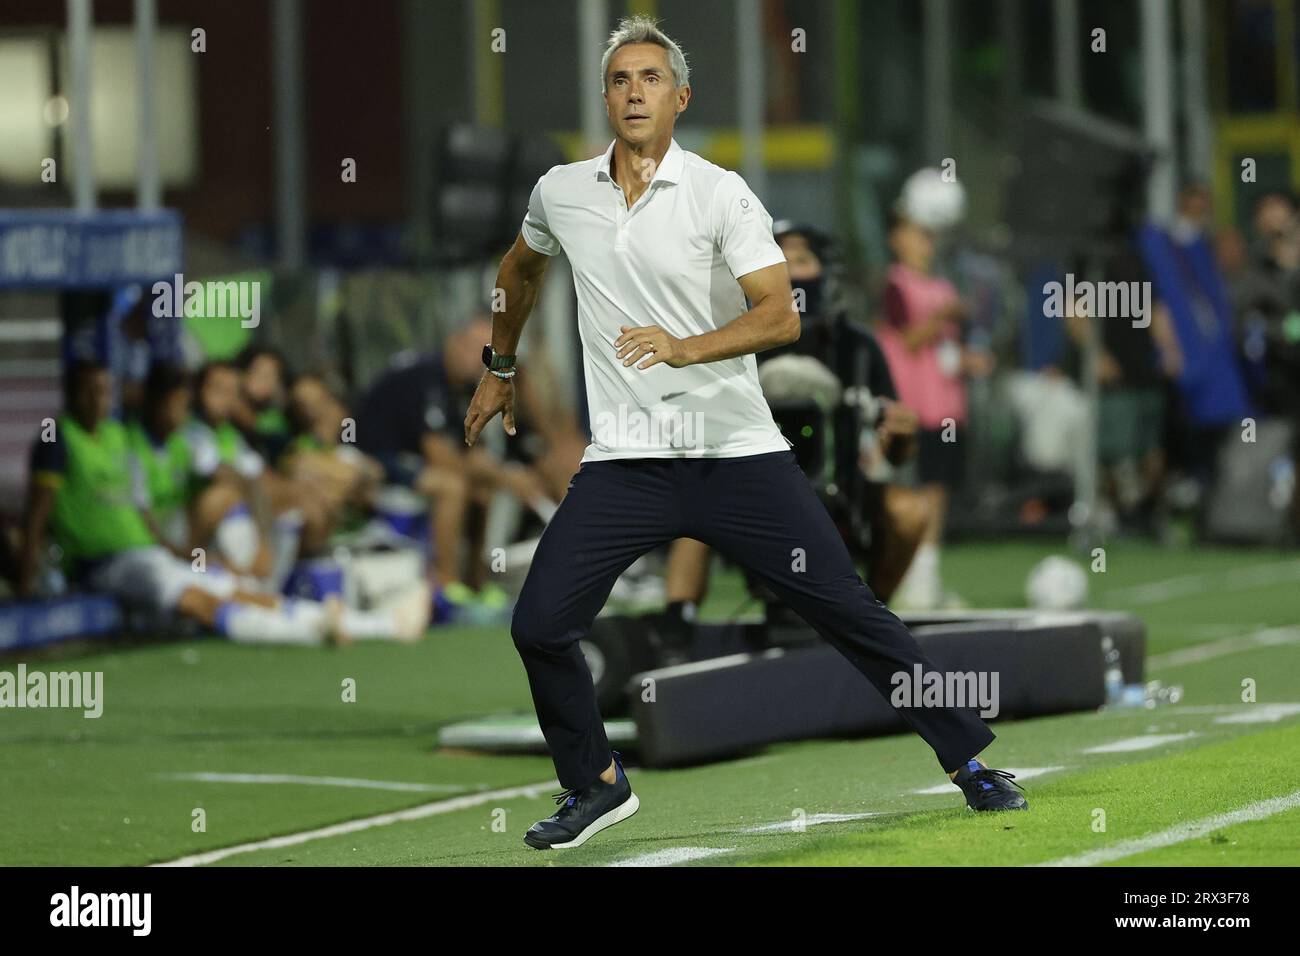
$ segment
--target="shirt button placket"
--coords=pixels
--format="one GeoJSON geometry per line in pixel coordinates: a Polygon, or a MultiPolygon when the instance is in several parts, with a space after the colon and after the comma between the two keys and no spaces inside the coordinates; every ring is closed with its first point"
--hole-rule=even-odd
{"type": "Polygon", "coordinates": [[[615,251],[623,251],[627,250],[627,214],[626,203],[621,189],[619,189],[616,225],[616,234],[615,251]]]}

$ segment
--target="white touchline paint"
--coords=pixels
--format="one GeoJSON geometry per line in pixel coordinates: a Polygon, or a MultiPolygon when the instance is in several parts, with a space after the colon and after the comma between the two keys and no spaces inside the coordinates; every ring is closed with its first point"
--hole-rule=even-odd
{"type": "MultiPolygon", "coordinates": [[[[1231,705],[1172,705],[1161,708],[1160,716],[1178,716],[1186,714],[1217,714],[1237,712],[1244,707],[1253,705],[1241,704],[1231,705]]],[[[1129,712],[1132,716],[1152,716],[1151,711],[1133,710],[1129,712]]],[[[1116,715],[1125,715],[1124,709],[1112,712],[1116,715]]]]}
{"type": "Polygon", "coordinates": [[[881,815],[878,811],[846,814],[828,813],[819,813],[808,816],[802,820],[791,819],[746,828],[738,832],[751,833],[776,832],[800,832],[800,827],[807,827],[830,823],[858,820],[881,815]]]}
{"type": "Polygon", "coordinates": [[[163,867],[184,867],[210,864],[232,856],[268,849],[277,849],[401,822],[407,822],[470,808],[494,801],[525,797],[534,799],[539,793],[559,786],[557,779],[530,785],[477,793],[424,804],[413,808],[380,814],[315,829],[204,852],[152,865],[163,867]]]}
{"type": "Polygon", "coordinates": [[[1276,704],[1260,704],[1246,705],[1238,712],[1216,718],[1213,723],[1220,724],[1237,724],[1274,723],[1286,718],[1300,714],[1300,704],[1288,703],[1278,703],[1276,704]]]}
{"type": "Polygon", "coordinates": [[[1151,734],[1125,738],[1108,743],[1084,749],[1080,752],[1088,754],[1125,753],[1154,748],[1166,744],[1189,739],[1196,736],[1195,731],[1178,734],[1151,734]]]}
{"type": "Polygon", "coordinates": [[[1189,574],[1108,592],[1101,598],[1105,604],[1126,606],[1159,603],[1182,597],[1247,589],[1278,583],[1300,580],[1300,561],[1290,560],[1231,569],[1227,571],[1205,572],[1189,574]]]}
{"type": "Polygon", "coordinates": [[[1147,836],[1125,841],[1096,850],[1034,865],[1057,867],[1091,866],[1109,862],[1144,852],[1199,838],[1217,830],[1238,824],[1261,819],[1300,807],[1300,790],[1290,794],[1257,802],[1233,811],[1181,824],[1147,836]]]}
{"type": "Polygon", "coordinates": [[[195,772],[191,773],[162,773],[154,775],[160,779],[220,783],[253,784],[294,784],[368,789],[402,792],[454,792],[486,789],[484,784],[462,784],[413,783],[324,776],[306,776],[286,774],[266,774],[195,772]]]}
{"type": "MultiPolygon", "coordinates": [[[[1017,782],[1030,779],[1050,773],[1066,769],[1066,766],[1047,766],[1045,767],[1013,768],[1000,768],[1014,774],[1017,782]]],[[[954,782],[950,782],[910,792],[915,795],[959,795],[961,791],[954,782]]]]}
{"type": "Polygon", "coordinates": [[[735,848],[685,847],[677,847],[648,853],[606,864],[611,867],[654,867],[669,866],[723,855],[733,852],[735,848]]]}
{"type": "Polygon", "coordinates": [[[1148,666],[1153,669],[1177,667],[1201,662],[1230,654],[1243,652],[1261,648],[1294,644],[1300,644],[1300,627],[1265,628],[1246,634],[1236,635],[1149,657],[1148,666]]]}

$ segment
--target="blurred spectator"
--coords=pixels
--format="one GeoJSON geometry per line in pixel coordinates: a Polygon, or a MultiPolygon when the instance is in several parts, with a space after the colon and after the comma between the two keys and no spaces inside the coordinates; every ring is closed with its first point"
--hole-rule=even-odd
{"type": "Polygon", "coordinates": [[[345,528],[356,526],[374,504],[376,493],[384,478],[382,465],[357,449],[354,443],[355,423],[348,416],[348,409],[322,376],[310,374],[298,375],[291,387],[287,421],[293,428],[294,437],[288,442],[277,464],[280,469],[294,478],[303,480],[322,490],[332,509],[346,509],[345,528]]]}
{"type": "Polygon", "coordinates": [[[382,465],[388,483],[407,486],[428,500],[437,585],[454,604],[485,600],[498,605],[505,599],[499,588],[488,584],[485,561],[486,510],[498,492],[506,493],[548,521],[556,506],[557,477],[566,482],[576,470],[584,447],[570,416],[550,416],[529,384],[526,362],[516,380],[520,425],[536,431],[545,447],[542,456],[561,448],[568,451],[566,459],[548,458],[546,468],[507,461],[480,445],[472,449],[465,448],[463,423],[469,399],[484,372],[481,356],[483,345],[491,339],[491,322],[480,316],[447,337],[438,351],[420,355],[403,355],[368,387],[357,404],[357,446],[382,465]],[[469,560],[461,565],[461,543],[468,543],[469,560]]]}
{"type": "Polygon", "coordinates": [[[267,461],[276,461],[291,438],[289,421],[286,416],[287,384],[289,373],[285,358],[278,350],[264,345],[250,345],[241,351],[233,363],[240,372],[239,400],[232,407],[232,421],[238,427],[252,447],[267,461]]]}
{"type": "Polygon", "coordinates": [[[1274,191],[1261,197],[1255,205],[1249,254],[1232,278],[1231,287],[1242,352],[1251,369],[1252,393],[1266,410],[1300,421],[1300,219],[1293,196],[1274,191]]]}
{"type": "Polygon", "coordinates": [[[885,354],[867,324],[854,320],[837,297],[834,281],[826,262],[830,239],[814,230],[783,222],[776,224],[776,239],[785,255],[793,289],[804,298],[800,341],[760,355],[760,365],[786,354],[800,354],[822,361],[834,374],[846,390],[844,401],[833,410],[836,482],[848,508],[861,513],[839,521],[851,525],[857,519],[870,528],[868,583],[881,601],[890,599],[910,564],[933,517],[930,497],[894,483],[894,469],[916,455],[919,418],[899,397],[885,354]],[[860,497],[853,487],[860,484],[860,497]]]}
{"type": "MultiPolygon", "coordinates": [[[[1180,190],[1176,218],[1168,227],[1150,222],[1139,231],[1138,244],[1153,285],[1156,313],[1166,315],[1173,333],[1163,345],[1166,372],[1176,379],[1181,398],[1183,453],[1185,468],[1203,490],[1212,483],[1218,449],[1226,434],[1252,412],[1236,350],[1232,306],[1207,233],[1210,211],[1209,193],[1201,183],[1189,183],[1180,190]]],[[[1153,315],[1152,334],[1161,336],[1153,315]]]]}
{"type": "Polygon", "coordinates": [[[910,570],[899,587],[896,603],[917,608],[934,608],[944,600],[939,569],[939,550],[950,495],[962,485],[966,450],[960,432],[967,420],[967,406],[963,377],[967,374],[987,375],[992,361],[987,352],[963,349],[961,337],[962,303],[952,283],[931,273],[935,257],[935,235],[896,212],[891,215],[888,239],[895,260],[888,271],[884,296],[884,317],[877,334],[898,391],[899,401],[915,411],[919,422],[917,477],[922,493],[928,497],[928,524],[910,570]]]}
{"type": "MultiPolygon", "coordinates": [[[[1070,335],[1081,349],[1097,330],[1099,334],[1096,375],[1099,385],[1096,453],[1104,490],[1125,529],[1151,530],[1165,469],[1164,440],[1166,378],[1176,376],[1182,360],[1166,307],[1151,302],[1150,323],[1134,325],[1134,316],[1107,316],[1097,319],[1074,307],[1067,319],[1070,335]]],[[[1134,290],[1149,279],[1136,250],[1128,245],[1109,258],[1102,282],[1123,283],[1134,290]]]]}

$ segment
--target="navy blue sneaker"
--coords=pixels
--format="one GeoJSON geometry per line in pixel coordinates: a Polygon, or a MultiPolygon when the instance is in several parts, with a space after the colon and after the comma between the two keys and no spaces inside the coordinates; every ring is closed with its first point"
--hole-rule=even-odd
{"type": "Polygon", "coordinates": [[[1028,810],[1027,799],[1016,790],[1024,790],[1014,783],[1014,774],[982,766],[977,760],[973,759],[956,772],[953,782],[964,792],[969,809],[980,811],[1028,810]]]}
{"type": "Polygon", "coordinates": [[[527,845],[537,849],[558,849],[579,847],[597,833],[632,816],[639,808],[639,800],[632,791],[623,769],[619,755],[615,753],[616,782],[609,784],[598,779],[583,789],[569,789],[555,796],[560,809],[552,816],[533,825],[523,837],[527,845]]]}

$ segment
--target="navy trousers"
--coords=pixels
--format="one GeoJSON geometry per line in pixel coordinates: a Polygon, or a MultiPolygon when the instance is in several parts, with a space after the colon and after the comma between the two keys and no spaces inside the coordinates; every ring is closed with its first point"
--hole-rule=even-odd
{"type": "MultiPolygon", "coordinates": [[[[583,463],[541,539],[513,615],[512,638],[526,668],[538,719],[564,788],[586,787],[610,765],[611,756],[590,673],[579,645],[622,572],[640,555],[679,537],[695,538],[760,576],[771,589],[825,639],[835,647],[889,700],[894,673],[935,670],[903,623],[875,597],[857,573],[843,541],[791,451],[736,458],[641,459],[583,463]]],[[[995,739],[974,708],[898,708],[899,715],[931,746],[945,772],[953,772],[995,739]]]]}

